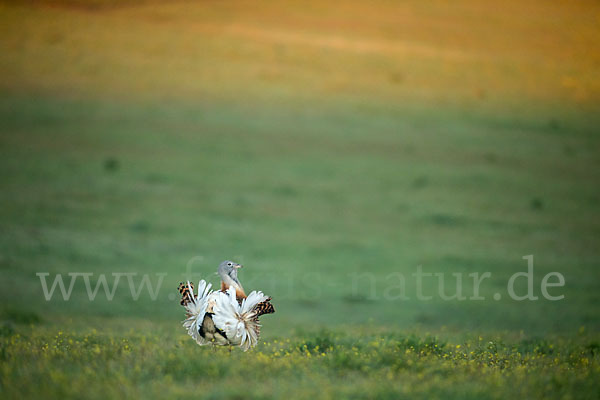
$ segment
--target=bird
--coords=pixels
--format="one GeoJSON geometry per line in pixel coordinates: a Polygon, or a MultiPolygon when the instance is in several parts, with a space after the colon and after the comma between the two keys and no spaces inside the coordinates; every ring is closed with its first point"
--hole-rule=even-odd
{"type": "Polygon", "coordinates": [[[180,304],[186,309],[186,318],[183,322],[183,326],[191,337],[200,345],[227,346],[239,346],[244,352],[256,346],[260,333],[259,317],[266,314],[274,313],[275,309],[271,302],[272,298],[259,291],[252,291],[247,296],[238,278],[238,271],[243,265],[227,260],[219,265],[217,272],[221,279],[221,285],[220,290],[216,291],[211,290],[212,284],[200,279],[196,292],[194,292],[194,285],[189,281],[180,283],[178,290],[181,295],[180,304]]]}

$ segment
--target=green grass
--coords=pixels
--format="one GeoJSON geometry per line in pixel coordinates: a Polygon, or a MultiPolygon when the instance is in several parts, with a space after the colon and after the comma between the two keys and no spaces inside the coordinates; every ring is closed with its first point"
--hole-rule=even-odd
{"type": "MultiPolygon", "coordinates": [[[[168,296],[183,276],[188,261],[197,255],[204,257],[192,270],[215,281],[213,271],[222,258],[238,258],[248,267],[240,273],[249,288],[259,288],[274,296],[282,314],[274,321],[284,329],[292,323],[365,323],[369,317],[381,324],[403,326],[418,322],[439,326],[571,331],[582,325],[598,327],[597,310],[590,306],[597,298],[596,250],[592,244],[598,234],[595,213],[598,189],[590,183],[595,172],[586,167],[596,155],[586,142],[596,140],[583,130],[566,125],[563,129],[568,138],[544,128],[506,128],[493,119],[471,121],[451,115],[429,122],[424,115],[389,115],[376,119],[377,129],[363,134],[353,121],[361,119],[369,125],[372,117],[353,114],[345,123],[343,110],[324,110],[308,116],[292,110],[271,108],[266,119],[229,106],[226,119],[206,105],[195,115],[193,106],[171,105],[162,108],[128,105],[126,114],[117,106],[103,103],[12,99],[0,109],[12,134],[3,138],[6,147],[1,212],[6,233],[0,242],[7,279],[2,281],[4,297],[12,303],[25,291],[32,300],[27,306],[58,318],[64,314],[117,316],[123,313],[172,321],[181,310],[168,296]],[[482,284],[481,293],[489,299],[497,291],[504,293],[511,274],[527,269],[522,255],[535,254],[535,284],[537,296],[542,277],[553,270],[564,274],[567,284],[558,291],[567,297],[562,301],[515,302],[507,298],[499,302],[415,301],[414,281],[407,281],[406,293],[413,301],[385,301],[386,277],[397,271],[409,278],[419,264],[427,272],[467,273],[491,271],[493,277],[482,284]],[[44,301],[36,272],[111,272],[167,273],[158,301],[134,302],[124,285],[117,292],[117,309],[100,300],[89,303],[83,284],[75,285],[73,297],[81,302],[44,301]],[[354,301],[353,277],[364,272],[369,272],[375,280],[375,299],[354,301]],[[564,143],[569,142],[574,155],[562,155],[564,143]],[[472,140],[485,128],[487,140],[472,140]],[[451,136],[434,134],[442,129],[456,132],[451,136]],[[118,167],[106,169],[109,160],[117,160],[118,167]],[[544,141],[544,152],[538,152],[535,144],[544,141]]],[[[365,280],[360,290],[370,298],[371,281],[365,280]]],[[[425,290],[435,295],[435,280],[425,290]]]]}
{"type": "Polygon", "coordinates": [[[399,399],[460,398],[464,399],[547,398],[596,398],[600,390],[599,339],[583,333],[575,339],[525,339],[465,336],[463,340],[451,342],[427,335],[405,335],[394,332],[375,334],[349,332],[342,334],[327,332],[300,334],[264,343],[257,352],[244,353],[220,348],[215,351],[205,348],[200,349],[185,336],[171,332],[147,333],[133,330],[117,335],[88,331],[74,333],[61,331],[25,329],[23,334],[3,336],[0,340],[2,345],[0,374],[1,382],[20,381],[21,387],[3,386],[4,398],[41,397],[130,398],[134,397],[179,398],[244,398],[255,399],[293,397],[299,399],[367,398],[372,399],[399,399]]]}
{"type": "MultiPolygon", "coordinates": [[[[450,8],[442,2],[378,2],[376,7],[352,1],[336,7],[314,2],[136,2],[45,1],[0,4],[0,151],[0,393],[3,398],[183,397],[196,392],[207,398],[313,397],[320,398],[596,398],[598,394],[600,191],[600,139],[597,4],[547,4],[536,1],[506,2],[500,10],[479,1],[464,0],[450,8]],[[228,257],[247,266],[239,273],[247,290],[260,289],[272,296],[277,313],[263,318],[263,341],[250,353],[198,348],[179,326],[184,314],[174,295],[191,259],[193,272],[217,284],[216,265],[228,257]],[[118,271],[142,274],[166,274],[155,301],[145,291],[138,302],[133,300],[124,277],[111,302],[100,291],[96,301],[89,301],[82,280],[76,281],[70,301],[45,301],[37,272],[60,273],[79,272],[109,275],[118,271]],[[435,298],[419,302],[412,274],[419,265],[426,272],[446,274],[446,289],[454,283],[451,273],[492,273],[479,290],[485,301],[443,301],[437,294],[437,281],[428,280],[423,290],[435,298]],[[535,296],[544,275],[555,270],[565,276],[565,287],[550,289],[564,300],[513,301],[506,295],[509,276],[526,269],[527,254],[535,255],[535,296]],[[398,273],[405,275],[407,300],[385,298],[398,273]]],[[[464,295],[474,294],[467,281],[464,295]]]]}

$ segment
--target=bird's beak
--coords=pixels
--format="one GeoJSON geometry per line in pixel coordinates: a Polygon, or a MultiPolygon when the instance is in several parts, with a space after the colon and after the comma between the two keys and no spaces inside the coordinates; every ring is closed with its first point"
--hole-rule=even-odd
{"type": "Polygon", "coordinates": [[[243,268],[243,265],[237,264],[235,264],[234,266],[234,270],[235,269],[243,268]]]}

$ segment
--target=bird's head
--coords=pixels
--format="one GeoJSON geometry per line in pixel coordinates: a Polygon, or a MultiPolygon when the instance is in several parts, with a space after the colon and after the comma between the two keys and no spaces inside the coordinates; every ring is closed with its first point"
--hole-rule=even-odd
{"type": "Polygon", "coordinates": [[[225,277],[229,277],[239,284],[239,281],[237,275],[237,269],[244,267],[241,265],[228,260],[221,262],[218,268],[218,273],[224,281],[226,281],[225,277]]]}

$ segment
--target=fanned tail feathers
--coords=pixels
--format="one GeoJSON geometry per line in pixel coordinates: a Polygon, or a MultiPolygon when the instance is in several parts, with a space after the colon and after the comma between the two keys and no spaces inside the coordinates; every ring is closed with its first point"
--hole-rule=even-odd
{"type": "Polygon", "coordinates": [[[227,337],[232,344],[238,345],[245,351],[257,344],[260,331],[260,326],[258,318],[261,315],[274,312],[274,307],[269,303],[270,299],[261,292],[253,291],[240,304],[236,299],[236,293],[234,288],[230,287],[226,292],[218,292],[214,309],[215,313],[212,318],[217,326],[226,333],[227,337]]]}
{"type": "Polygon", "coordinates": [[[212,284],[208,284],[203,280],[201,280],[198,285],[197,295],[194,295],[193,286],[189,281],[184,286],[180,285],[180,293],[182,293],[182,303],[186,310],[186,319],[183,323],[183,325],[187,330],[189,335],[197,341],[197,343],[201,345],[208,344],[206,340],[199,334],[200,329],[202,326],[208,305],[209,297],[212,293],[210,289],[212,284]]]}
{"type": "Polygon", "coordinates": [[[185,307],[189,302],[193,301],[193,297],[192,299],[194,287],[192,283],[191,282],[183,283],[182,281],[179,285],[178,289],[180,294],[181,294],[181,299],[180,304],[185,307]]]}
{"type": "Polygon", "coordinates": [[[256,305],[253,310],[255,313],[255,317],[257,318],[262,315],[266,314],[275,313],[275,311],[274,307],[270,302],[272,297],[268,297],[266,300],[256,305]]]}
{"type": "Polygon", "coordinates": [[[202,279],[198,285],[197,295],[194,294],[194,285],[189,282],[179,284],[179,292],[181,296],[180,304],[186,308],[186,320],[182,322],[188,333],[199,345],[214,344],[227,344],[238,345],[245,351],[256,345],[260,334],[260,326],[258,318],[262,315],[274,313],[275,309],[270,302],[271,298],[258,291],[254,291],[238,303],[235,287],[230,286],[226,292],[217,292],[211,291],[211,285],[202,279]],[[215,339],[210,340],[209,331],[215,331],[223,337],[226,343],[215,343],[215,339]]]}

